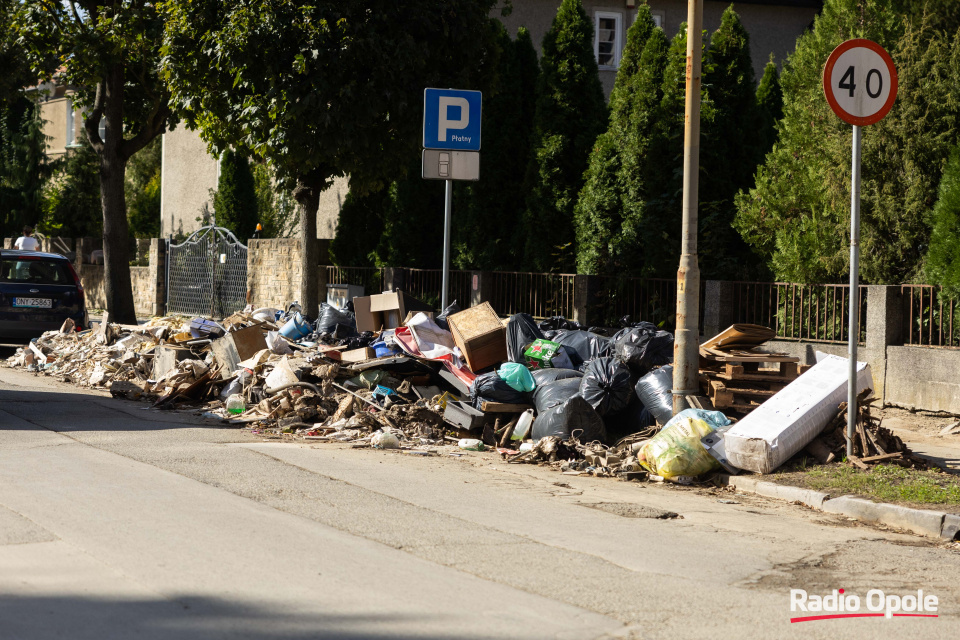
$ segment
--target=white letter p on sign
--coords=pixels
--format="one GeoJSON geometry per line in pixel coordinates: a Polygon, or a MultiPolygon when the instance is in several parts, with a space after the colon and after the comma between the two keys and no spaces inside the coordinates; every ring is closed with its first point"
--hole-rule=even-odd
{"type": "Polygon", "coordinates": [[[447,141],[447,131],[451,129],[456,130],[461,130],[467,128],[469,121],[469,102],[464,98],[458,97],[440,96],[439,104],[438,141],[447,141]],[[460,107],[460,118],[455,120],[448,119],[448,107],[460,107]]]}

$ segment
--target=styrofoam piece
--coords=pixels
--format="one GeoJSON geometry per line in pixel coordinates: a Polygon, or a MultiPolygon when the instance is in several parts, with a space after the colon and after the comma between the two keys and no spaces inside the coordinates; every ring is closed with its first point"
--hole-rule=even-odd
{"type": "MultiPolygon", "coordinates": [[[[724,445],[727,459],[733,466],[759,473],[770,473],[799,451],[817,436],[836,413],[839,406],[847,398],[848,358],[817,353],[817,364],[769,399],[724,433],[724,445]]],[[[857,362],[857,385],[859,393],[874,386],[868,363],[857,362]]]]}

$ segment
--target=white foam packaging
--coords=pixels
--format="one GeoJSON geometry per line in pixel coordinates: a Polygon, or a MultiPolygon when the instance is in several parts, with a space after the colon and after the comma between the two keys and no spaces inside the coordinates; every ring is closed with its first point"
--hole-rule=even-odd
{"type": "MultiPolygon", "coordinates": [[[[735,467],[764,474],[772,472],[819,435],[847,397],[848,358],[818,352],[816,364],[725,432],[723,439],[727,460],[735,467]]],[[[858,394],[874,385],[868,363],[857,362],[857,380],[858,394]]]]}

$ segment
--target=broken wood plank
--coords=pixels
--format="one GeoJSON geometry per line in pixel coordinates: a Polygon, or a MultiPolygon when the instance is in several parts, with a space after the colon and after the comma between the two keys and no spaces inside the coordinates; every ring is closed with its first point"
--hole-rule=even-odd
{"type": "Polygon", "coordinates": [[[859,457],[853,455],[847,456],[847,461],[858,468],[865,470],[868,470],[870,467],[863,462],[859,457]]]}
{"type": "Polygon", "coordinates": [[[481,405],[481,411],[488,413],[521,413],[534,407],[528,404],[514,404],[485,401],[481,405]]]}
{"type": "Polygon", "coordinates": [[[866,457],[861,459],[865,463],[873,462],[877,462],[885,460],[891,460],[895,458],[902,458],[903,454],[899,452],[898,452],[884,454],[866,457]]]}

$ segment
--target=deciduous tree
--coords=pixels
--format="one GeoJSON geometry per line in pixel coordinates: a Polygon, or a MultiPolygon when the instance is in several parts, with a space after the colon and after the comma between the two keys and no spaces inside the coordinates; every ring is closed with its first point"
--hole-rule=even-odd
{"type": "Polygon", "coordinates": [[[300,210],[300,234],[303,244],[301,299],[305,309],[316,310],[319,299],[315,274],[318,262],[316,216],[320,195],[336,176],[350,175],[352,190],[377,190],[395,178],[415,155],[422,121],[423,88],[429,86],[455,86],[463,70],[477,63],[484,50],[486,28],[494,0],[373,0],[365,2],[286,0],[225,4],[217,0],[168,0],[164,5],[167,18],[164,69],[178,107],[216,150],[231,145],[246,147],[275,167],[279,180],[291,187],[300,210]]]}
{"type": "Polygon", "coordinates": [[[58,81],[77,87],[76,104],[84,109],[84,129],[98,157],[104,245],[106,305],[112,320],[129,324],[136,321],[129,269],[129,235],[124,186],[125,168],[130,158],[163,132],[173,120],[168,102],[169,94],[158,75],[159,50],[162,42],[163,22],[154,3],[142,0],[25,0],[18,5],[15,20],[21,53],[38,75],[49,75],[51,57],[59,64],[58,81]],[[101,120],[105,134],[100,135],[101,120]]]}

